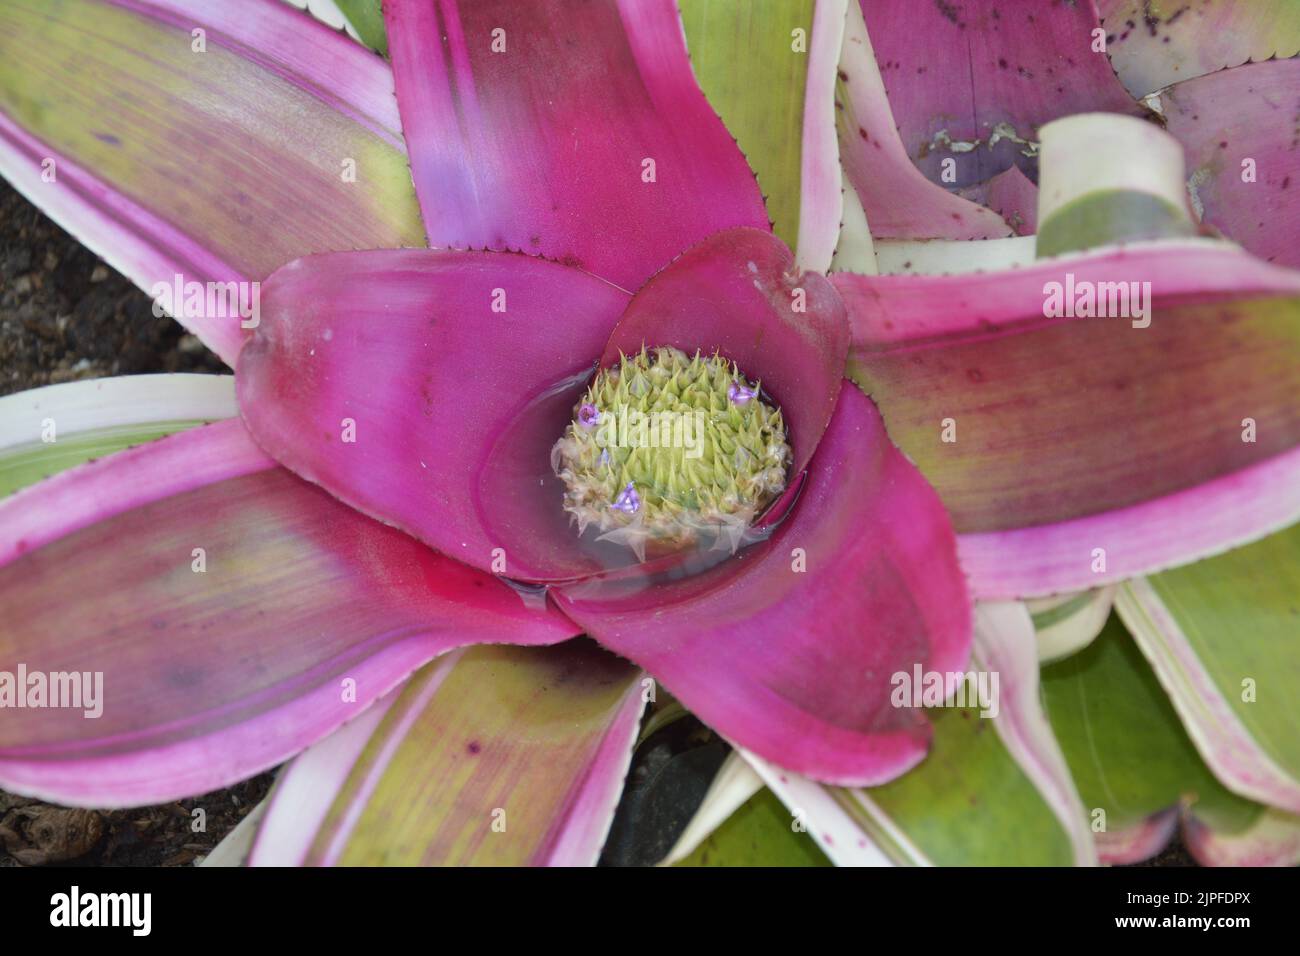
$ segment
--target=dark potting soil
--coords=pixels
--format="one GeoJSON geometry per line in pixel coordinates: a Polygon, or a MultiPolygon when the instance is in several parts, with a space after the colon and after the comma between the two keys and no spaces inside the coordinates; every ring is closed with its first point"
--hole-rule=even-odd
{"type": "Polygon", "coordinates": [[[169,317],[155,318],[150,298],[43,215],[7,184],[0,181],[0,395],[69,380],[151,372],[220,372],[225,365],[169,317]]]}

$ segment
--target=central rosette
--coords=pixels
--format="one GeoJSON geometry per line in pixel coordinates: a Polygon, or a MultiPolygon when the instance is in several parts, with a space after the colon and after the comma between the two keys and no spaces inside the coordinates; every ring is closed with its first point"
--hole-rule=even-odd
{"type": "Polygon", "coordinates": [[[693,547],[738,547],[755,518],[785,489],[791,453],[781,412],[763,399],[760,382],[750,382],[736,366],[718,355],[692,357],[673,347],[643,348],[638,355],[620,357],[619,363],[598,373],[574,410],[576,415],[552,450],[552,468],[566,486],[563,507],[576,521],[580,534],[594,527],[600,539],[627,545],[644,561],[647,549],[657,554],[693,547]]]}

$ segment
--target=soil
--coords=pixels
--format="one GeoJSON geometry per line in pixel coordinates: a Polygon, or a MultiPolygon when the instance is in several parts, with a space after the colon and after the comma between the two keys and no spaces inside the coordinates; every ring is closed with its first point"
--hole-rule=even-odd
{"type": "Polygon", "coordinates": [[[153,317],[151,299],[39,212],[7,184],[0,182],[0,395],[45,385],[78,379],[152,372],[220,372],[225,365],[169,317],[153,317]]]}
{"type": "MultiPolygon", "coordinates": [[[[226,372],[221,361],[169,317],[154,318],[149,297],[102,262],[0,180],[0,395],[74,379],[156,372],[226,372]]],[[[74,810],[0,792],[0,867],[33,865],[190,866],[204,856],[269,792],[274,770],[225,790],[158,806],[108,811],[74,810]]],[[[668,851],[696,808],[726,748],[693,718],[687,718],[652,736],[637,752],[602,861],[603,865],[651,864],[668,851]]],[[[1195,864],[1177,841],[1147,865],[1184,866],[1195,864]]]]}
{"type": "Polygon", "coordinates": [[[63,808],[0,792],[0,867],[77,865],[82,866],[187,866],[199,862],[266,796],[274,777],[268,772],[228,789],[185,800],[148,807],[106,811],[63,808]]]}

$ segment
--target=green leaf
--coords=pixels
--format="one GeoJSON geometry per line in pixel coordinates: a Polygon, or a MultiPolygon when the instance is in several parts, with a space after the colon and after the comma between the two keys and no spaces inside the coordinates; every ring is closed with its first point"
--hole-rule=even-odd
{"type": "Polygon", "coordinates": [[[974,670],[1000,674],[996,716],[982,718],[980,706],[950,706],[926,710],[935,730],[930,752],[920,765],[889,784],[858,790],[824,787],[749,757],[763,779],[794,812],[806,816],[807,825],[834,861],[842,864],[961,865],[1066,865],[1095,862],[1091,840],[1083,827],[1082,809],[1039,703],[1037,688],[1037,652],[1030,617],[1021,604],[983,605],[977,609],[974,670]]]}
{"type": "Polygon", "coordinates": [[[0,397],[0,498],[86,461],[213,420],[236,415],[232,376],[172,374],[109,378],[60,384],[0,397]]]}
{"type": "Polygon", "coordinates": [[[73,466],[130,447],[148,442],[202,423],[198,421],[176,421],[154,426],[140,425],[101,429],[84,435],[67,438],[52,445],[33,445],[0,451],[0,496],[4,496],[73,466]]]}
{"type": "Polygon", "coordinates": [[[940,865],[1069,865],[1072,861],[1070,843],[1047,804],[1009,754],[988,721],[981,720],[973,708],[959,708],[932,713],[936,736],[931,753],[920,767],[896,781],[868,791],[869,796],[902,829],[931,862],[940,865]]]}
{"type": "Polygon", "coordinates": [[[1159,852],[1181,813],[1185,840],[1196,858],[1207,865],[1253,863],[1294,863],[1300,860],[1300,817],[1250,801],[1230,792],[1207,768],[1150,665],[1118,619],[1113,615],[1096,640],[1083,650],[1043,669],[1043,697],[1054,729],[1086,807],[1104,860],[1111,862],[1135,862],[1159,852]]]}
{"type": "Polygon", "coordinates": [[[1117,599],[1117,609],[1162,681],[1193,740],[1213,771],[1232,791],[1300,814],[1300,651],[1300,524],[1224,555],[1126,584],[1117,599]]]}
{"type": "Polygon", "coordinates": [[[1082,651],[1042,669],[1042,692],[1049,719],[1089,814],[1104,810],[1106,831],[1134,827],[1155,813],[1176,805],[1184,798],[1214,804],[1220,812],[1244,821],[1255,812],[1248,802],[1230,795],[1205,767],[1145,659],[1116,616],[1111,616],[1100,635],[1082,651]]]}
{"type": "Polygon", "coordinates": [[[380,0],[334,0],[338,7],[365,45],[387,57],[387,38],[380,0]]]}
{"type": "Polygon", "coordinates": [[[674,865],[693,867],[724,866],[763,866],[804,867],[829,866],[830,862],[807,833],[795,829],[795,819],[771,791],[765,788],[757,793],[700,843],[693,852],[674,865]]]}
{"type": "Polygon", "coordinates": [[[811,38],[815,0],[755,0],[741,4],[731,0],[680,0],[679,5],[693,69],[705,95],[734,137],[758,178],[776,234],[793,249],[797,246],[800,212],[801,168],[805,86],[810,55],[792,50],[792,30],[803,30],[806,40],[811,38]]]}
{"type": "Polygon", "coordinates": [[[251,858],[254,865],[594,865],[609,827],[631,756],[642,707],[641,672],[588,641],[578,639],[547,648],[480,646],[447,654],[420,670],[399,690],[362,717],[298,757],[276,785],[251,858]]]}

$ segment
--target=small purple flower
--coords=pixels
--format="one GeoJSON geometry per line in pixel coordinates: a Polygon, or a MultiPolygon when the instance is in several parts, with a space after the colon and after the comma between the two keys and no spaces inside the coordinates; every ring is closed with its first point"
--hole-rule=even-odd
{"type": "Polygon", "coordinates": [[[629,482],[610,507],[627,514],[634,514],[640,509],[640,499],[633,483],[629,482]]]}
{"type": "Polygon", "coordinates": [[[757,389],[752,389],[738,382],[733,381],[728,390],[728,395],[732,403],[738,405],[745,405],[757,395],[757,389]]]}
{"type": "Polygon", "coordinates": [[[594,428],[601,420],[601,414],[598,408],[594,404],[587,403],[582,405],[579,411],[578,418],[579,423],[586,429],[594,428]]]}
{"type": "Polygon", "coordinates": [[[603,449],[599,458],[599,465],[608,465],[610,461],[610,454],[608,449],[603,449]]]}

